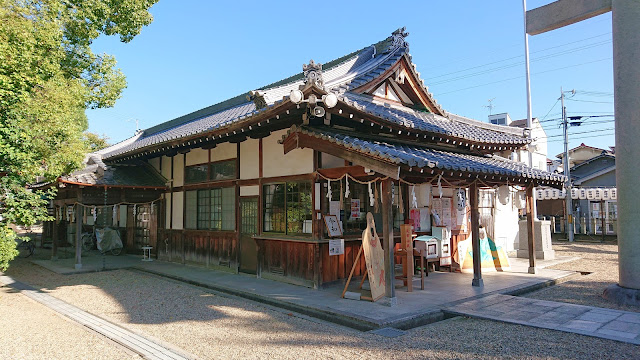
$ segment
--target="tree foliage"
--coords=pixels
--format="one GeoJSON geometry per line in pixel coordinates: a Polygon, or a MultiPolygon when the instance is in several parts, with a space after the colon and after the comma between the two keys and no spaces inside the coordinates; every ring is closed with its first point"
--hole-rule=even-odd
{"type": "Polygon", "coordinates": [[[101,135],[85,131],[83,135],[83,140],[86,146],[89,150],[89,152],[95,152],[99,150],[103,149],[109,146],[109,137],[105,135],[101,135]]]}
{"type": "Polygon", "coordinates": [[[14,257],[13,252],[7,250],[15,241],[7,224],[31,225],[38,221],[47,220],[45,204],[52,193],[28,190],[26,186],[40,177],[50,181],[78,167],[89,148],[88,144],[100,137],[90,139],[82,134],[88,127],[85,109],[113,106],[126,86],[125,77],[117,67],[115,58],[107,54],[94,54],[91,49],[92,41],[101,35],[118,35],[123,42],[130,42],[153,19],[148,9],[158,0],[0,0],[0,203],[2,210],[0,225],[0,268],[6,267],[7,261],[14,257]]]}

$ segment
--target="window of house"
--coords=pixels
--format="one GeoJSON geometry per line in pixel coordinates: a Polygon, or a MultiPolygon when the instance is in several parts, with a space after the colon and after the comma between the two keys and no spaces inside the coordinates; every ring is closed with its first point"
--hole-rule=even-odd
{"type": "Polygon", "coordinates": [[[185,171],[185,183],[188,184],[199,183],[208,181],[208,167],[206,163],[201,165],[186,166],[185,171]]]}
{"type": "Polygon", "coordinates": [[[235,221],[236,217],[235,212],[235,187],[228,187],[226,188],[219,188],[187,191],[185,197],[185,228],[191,229],[218,230],[231,231],[235,230],[235,221]]]}
{"type": "Polygon", "coordinates": [[[264,220],[264,232],[275,232],[289,234],[306,234],[312,232],[312,195],[310,182],[289,182],[283,183],[264,185],[263,190],[264,220]]]}
{"type": "Polygon", "coordinates": [[[194,165],[185,167],[185,183],[190,184],[221,180],[232,179],[236,179],[236,159],[231,159],[207,164],[194,165]]]}

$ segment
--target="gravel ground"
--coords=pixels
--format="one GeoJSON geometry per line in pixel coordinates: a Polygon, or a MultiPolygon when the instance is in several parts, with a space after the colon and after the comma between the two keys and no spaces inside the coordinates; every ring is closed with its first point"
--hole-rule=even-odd
{"type": "Polygon", "coordinates": [[[102,336],[92,332],[73,322],[62,317],[45,306],[34,301],[7,287],[0,287],[0,328],[2,332],[0,339],[0,359],[127,359],[140,358],[134,354],[127,352],[102,336]]]}
{"type": "Polygon", "coordinates": [[[583,305],[607,308],[629,311],[640,312],[640,307],[628,306],[620,306],[605,299],[601,296],[605,288],[618,282],[618,246],[614,243],[596,243],[576,242],[572,243],[564,242],[553,243],[553,248],[556,252],[556,256],[565,256],[580,257],[580,259],[550,267],[556,269],[578,271],[586,275],[561,284],[524,295],[526,297],[544,300],[564,302],[583,305]]]}
{"type": "Polygon", "coordinates": [[[312,358],[348,359],[352,358],[369,359],[389,358],[394,359],[586,359],[601,358],[638,359],[639,346],[579,335],[476,319],[456,318],[410,330],[403,336],[391,339],[323,322],[242,299],[218,295],[204,289],[147,274],[124,270],[68,276],[58,275],[20,259],[8,270],[8,275],[43,289],[52,295],[90,312],[124,326],[170,343],[203,359],[238,358],[256,359],[261,358],[293,359],[312,358]]]}

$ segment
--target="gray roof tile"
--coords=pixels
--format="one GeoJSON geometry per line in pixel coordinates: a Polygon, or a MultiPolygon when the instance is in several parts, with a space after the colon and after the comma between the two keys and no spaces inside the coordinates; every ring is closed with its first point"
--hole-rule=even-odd
{"type": "Polygon", "coordinates": [[[490,174],[532,178],[538,180],[544,180],[561,183],[567,178],[561,175],[531,168],[522,163],[490,155],[482,156],[456,153],[433,149],[417,145],[400,144],[381,140],[362,139],[337,132],[327,128],[294,127],[288,133],[299,132],[332,142],[344,147],[398,164],[402,164],[412,167],[472,172],[478,174],[490,174]]]}

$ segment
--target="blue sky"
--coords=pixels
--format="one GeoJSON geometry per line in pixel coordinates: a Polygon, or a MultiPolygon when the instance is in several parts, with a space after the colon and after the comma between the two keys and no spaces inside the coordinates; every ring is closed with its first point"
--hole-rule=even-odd
{"type": "MultiPolygon", "coordinates": [[[[127,78],[128,86],[114,108],[87,111],[91,132],[108,135],[112,144],[134,135],[137,120],[143,129],[263,86],[299,72],[310,59],[324,63],[384,39],[399,27],[406,26],[413,60],[434,97],[447,111],[480,120],[487,121],[489,99],[493,105],[492,114],[508,112],[513,120],[526,118],[523,18],[522,2],[517,0],[471,1],[323,1],[311,8],[310,3],[283,1],[272,2],[254,1],[231,2],[162,0],[151,9],[155,21],[130,43],[123,44],[113,37],[99,38],[93,45],[94,52],[114,54],[127,78]]],[[[563,150],[562,131],[559,126],[560,108],[560,89],[577,91],[565,103],[569,116],[584,115],[599,116],[586,119],[581,126],[570,128],[570,148],[584,144],[607,149],[614,145],[611,13],[530,38],[533,116],[543,120],[549,143],[548,157],[552,158],[563,150]]],[[[528,9],[547,4],[551,0],[528,0],[528,9]]]]}

